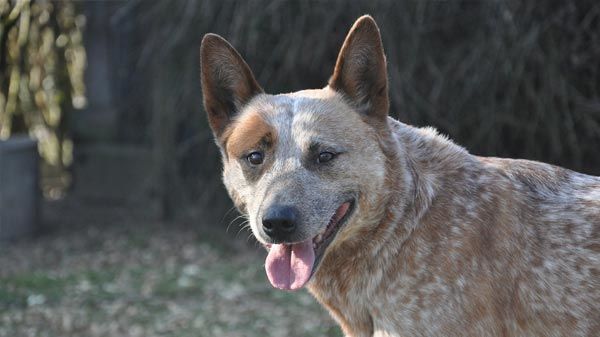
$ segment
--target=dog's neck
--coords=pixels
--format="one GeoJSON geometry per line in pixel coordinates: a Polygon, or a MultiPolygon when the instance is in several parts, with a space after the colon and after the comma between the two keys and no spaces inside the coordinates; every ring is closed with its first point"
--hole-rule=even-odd
{"type": "Polygon", "coordinates": [[[475,160],[466,150],[439,133],[433,128],[418,128],[404,124],[389,117],[389,125],[398,141],[399,151],[402,156],[401,168],[410,172],[410,184],[412,188],[412,195],[403,196],[409,209],[413,214],[412,225],[416,226],[423,215],[429,208],[440,188],[448,184],[447,180],[456,172],[463,170],[465,166],[472,165],[475,160]]]}
{"type": "Polygon", "coordinates": [[[382,196],[380,200],[381,205],[385,205],[381,214],[371,228],[376,228],[366,236],[371,237],[378,232],[383,237],[375,241],[381,244],[376,249],[370,248],[368,254],[382,254],[377,258],[394,259],[402,254],[397,251],[385,251],[392,247],[398,248],[398,244],[388,245],[386,241],[390,239],[406,241],[430,209],[435,198],[443,189],[456,183],[452,178],[458,172],[464,170],[465,166],[477,166],[475,157],[470,155],[465,149],[455,144],[432,128],[417,128],[402,123],[392,118],[388,118],[388,125],[389,135],[382,131],[381,147],[388,160],[386,173],[388,189],[387,195],[382,196]]]}

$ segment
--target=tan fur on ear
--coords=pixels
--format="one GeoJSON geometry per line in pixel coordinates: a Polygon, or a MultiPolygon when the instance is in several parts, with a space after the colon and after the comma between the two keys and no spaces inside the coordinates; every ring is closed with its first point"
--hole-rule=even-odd
{"type": "Polygon", "coordinates": [[[373,18],[369,14],[361,17],[355,22],[347,36],[338,56],[334,72],[329,81],[329,86],[333,89],[344,94],[357,109],[368,116],[384,119],[388,116],[389,107],[387,72],[384,51],[379,29],[373,18]]]}
{"type": "Polygon", "coordinates": [[[202,41],[200,51],[201,77],[204,106],[207,113],[210,126],[216,137],[220,138],[227,125],[231,122],[234,115],[253,97],[263,91],[255,79],[248,65],[234,48],[223,38],[215,34],[206,34],[202,41]]]}

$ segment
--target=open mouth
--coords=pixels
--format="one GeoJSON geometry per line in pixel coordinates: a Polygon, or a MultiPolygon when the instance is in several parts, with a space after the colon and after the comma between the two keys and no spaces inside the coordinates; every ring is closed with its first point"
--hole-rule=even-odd
{"type": "Polygon", "coordinates": [[[352,199],[343,203],[336,211],[330,220],[328,226],[320,233],[312,239],[313,247],[315,254],[315,259],[311,273],[314,274],[327,248],[331,243],[341,228],[352,214],[354,209],[354,200],[352,199]]]}
{"type": "Polygon", "coordinates": [[[355,203],[352,199],[343,203],[336,209],[327,226],[311,239],[296,243],[291,243],[273,244],[267,245],[269,252],[265,262],[265,267],[267,274],[269,280],[274,287],[285,290],[296,290],[302,288],[310,279],[315,272],[326,250],[337,234],[353,213],[355,203]]]}

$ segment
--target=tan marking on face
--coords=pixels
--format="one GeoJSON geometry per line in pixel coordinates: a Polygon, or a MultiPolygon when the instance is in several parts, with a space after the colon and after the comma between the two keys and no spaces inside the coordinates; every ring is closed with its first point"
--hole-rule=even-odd
{"type": "Polygon", "coordinates": [[[226,151],[230,157],[236,158],[253,148],[257,147],[260,142],[266,139],[272,143],[274,140],[276,134],[274,129],[267,123],[259,113],[255,112],[250,112],[243,115],[235,124],[232,129],[228,132],[226,144],[226,151]]]}

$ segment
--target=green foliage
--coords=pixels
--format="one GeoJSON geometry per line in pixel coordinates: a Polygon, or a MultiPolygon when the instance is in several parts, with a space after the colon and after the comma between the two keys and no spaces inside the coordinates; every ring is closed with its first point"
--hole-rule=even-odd
{"type": "Polygon", "coordinates": [[[0,305],[5,306],[20,306],[27,305],[28,296],[42,296],[43,300],[60,298],[59,297],[64,295],[64,286],[70,282],[67,278],[57,277],[53,277],[46,274],[34,272],[11,277],[0,278],[0,305]]]}

